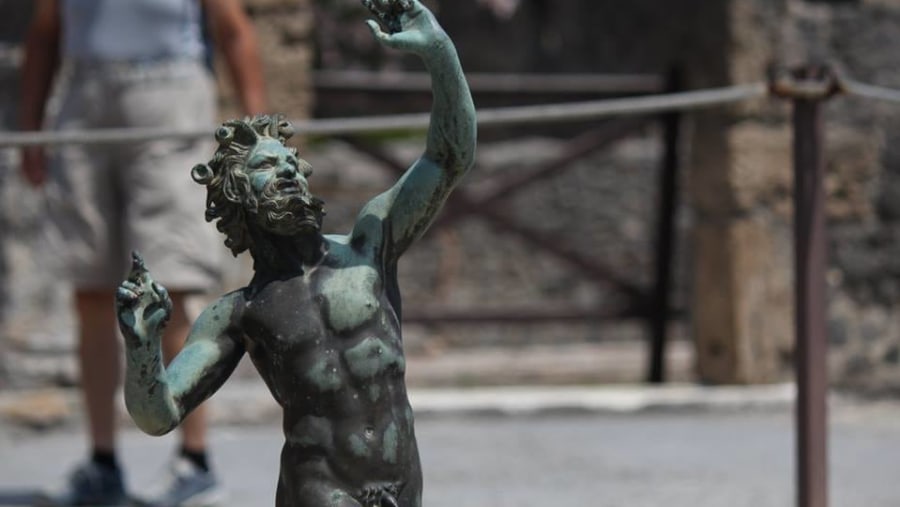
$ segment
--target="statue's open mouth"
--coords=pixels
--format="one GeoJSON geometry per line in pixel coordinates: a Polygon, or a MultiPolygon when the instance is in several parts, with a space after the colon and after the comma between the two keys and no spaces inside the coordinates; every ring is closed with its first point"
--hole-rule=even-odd
{"type": "Polygon", "coordinates": [[[279,180],[275,183],[275,188],[278,192],[285,193],[297,193],[301,191],[300,183],[294,180],[283,179],[279,180]]]}
{"type": "Polygon", "coordinates": [[[318,230],[320,226],[319,220],[312,214],[308,214],[302,217],[298,221],[297,225],[299,229],[305,231],[318,230]]]}

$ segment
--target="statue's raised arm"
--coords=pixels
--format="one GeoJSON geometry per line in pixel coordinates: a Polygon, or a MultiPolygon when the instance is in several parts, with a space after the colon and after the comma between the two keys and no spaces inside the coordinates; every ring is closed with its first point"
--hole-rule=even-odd
{"type": "Polygon", "coordinates": [[[371,238],[372,227],[378,224],[381,231],[389,231],[389,236],[382,238],[386,243],[387,261],[395,261],[428,227],[445,201],[450,192],[474,163],[476,140],[476,122],[474,105],[453,43],[430,11],[417,0],[363,0],[363,4],[382,22],[368,21],[374,35],[386,46],[418,55],[423,61],[431,75],[433,99],[431,119],[425,152],[391,189],[372,200],[362,211],[353,234],[357,238],[364,234],[371,238]]]}

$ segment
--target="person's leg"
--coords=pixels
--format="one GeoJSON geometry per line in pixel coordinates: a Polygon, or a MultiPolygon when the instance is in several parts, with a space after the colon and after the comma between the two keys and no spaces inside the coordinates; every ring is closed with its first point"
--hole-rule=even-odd
{"type": "MultiPolygon", "coordinates": [[[[79,355],[82,377],[82,385],[88,419],[89,435],[93,452],[115,453],[116,414],[115,395],[121,380],[121,343],[116,333],[113,292],[109,291],[87,291],[81,290],[76,293],[77,311],[80,322],[79,355]]],[[[173,311],[165,331],[162,344],[163,354],[167,364],[176,355],[183,345],[190,331],[191,323],[186,311],[186,294],[182,292],[169,293],[173,303],[173,311]]],[[[203,453],[206,448],[205,405],[200,405],[181,424],[183,449],[195,453],[203,453]]]]}
{"type": "MultiPolygon", "coordinates": [[[[186,310],[186,301],[188,294],[184,292],[177,291],[169,293],[173,304],[172,314],[166,328],[162,345],[164,358],[167,364],[177,355],[187,338],[192,324],[186,310]]],[[[205,404],[201,404],[181,422],[182,450],[192,454],[205,460],[206,438],[205,404]]],[[[208,468],[205,463],[199,464],[203,468],[208,468]]]]}
{"type": "Polygon", "coordinates": [[[94,452],[114,453],[116,446],[116,411],[115,396],[121,380],[120,341],[116,333],[113,292],[96,290],[89,291],[79,290],[76,293],[76,305],[79,322],[79,345],[78,350],[83,394],[88,421],[90,443],[94,452]]]}
{"type": "MultiPolygon", "coordinates": [[[[47,188],[48,213],[55,227],[48,247],[59,254],[59,264],[47,267],[60,270],[55,275],[70,282],[76,288],[74,305],[78,320],[78,354],[90,452],[88,459],[73,469],[66,482],[41,492],[38,500],[55,505],[123,505],[126,500],[124,478],[116,459],[116,394],[121,380],[120,343],[116,333],[116,324],[113,307],[113,291],[118,282],[120,270],[114,268],[121,257],[116,248],[116,213],[112,212],[115,196],[109,149],[87,145],[67,145],[53,150],[48,158],[50,178],[47,188]]],[[[106,105],[111,101],[101,72],[81,70],[66,63],[60,80],[70,85],[59,99],[60,111],[51,125],[57,130],[88,129],[102,125],[107,113],[106,105]]]]}
{"type": "Polygon", "coordinates": [[[124,477],[116,458],[116,395],[121,378],[120,343],[116,330],[112,290],[76,290],[75,295],[76,312],[79,319],[78,353],[81,375],[81,386],[87,419],[90,458],[72,470],[65,483],[59,484],[37,494],[34,500],[38,505],[54,505],[65,506],[74,505],[119,506],[127,504],[124,477]]]}

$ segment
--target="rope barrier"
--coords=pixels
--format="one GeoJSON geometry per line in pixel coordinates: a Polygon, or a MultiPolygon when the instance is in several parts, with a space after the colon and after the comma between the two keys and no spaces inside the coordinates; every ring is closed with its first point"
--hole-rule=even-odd
{"type": "MultiPolygon", "coordinates": [[[[740,102],[766,96],[769,90],[764,82],[716,89],[639,97],[556,104],[478,110],[478,124],[482,127],[589,120],[615,116],[642,115],[681,110],[688,110],[740,102]]],[[[125,143],[169,139],[193,139],[211,137],[215,125],[206,128],[184,129],[156,128],[100,129],[76,131],[0,132],[0,149],[36,145],[94,144],[125,143]]],[[[326,136],[370,132],[426,129],[430,121],[430,113],[400,115],[293,121],[295,133],[326,136]]]]}
{"type": "Polygon", "coordinates": [[[769,87],[763,83],[756,83],[715,89],[640,97],[551,105],[529,106],[479,111],[479,125],[492,126],[546,122],[572,121],[594,119],[614,116],[639,115],[696,109],[746,101],[767,96],[769,87]]]}
{"type": "MultiPolygon", "coordinates": [[[[665,91],[665,81],[661,76],[637,74],[519,74],[497,73],[467,73],[466,78],[473,94],[484,93],[540,94],[555,93],[566,94],[631,93],[660,93],[665,91]]],[[[316,88],[327,91],[380,92],[431,92],[431,75],[426,72],[377,72],[353,70],[345,71],[330,71],[320,70],[313,73],[312,78],[316,88]]]]}
{"type": "Polygon", "coordinates": [[[871,99],[891,102],[900,104],[900,90],[891,89],[862,83],[847,79],[841,79],[839,83],[842,91],[847,94],[871,99]]]}
{"type": "MultiPolygon", "coordinates": [[[[770,85],[762,82],[722,88],[647,96],[568,103],[485,109],[478,111],[478,125],[485,127],[592,120],[615,116],[644,115],[675,111],[683,111],[741,102],[764,97],[770,94],[770,85]]],[[[101,129],[74,131],[0,132],[0,149],[39,145],[96,144],[129,143],[153,140],[210,138],[215,126],[202,128],[186,129],[156,128],[101,129]]],[[[309,120],[294,121],[295,132],[308,135],[327,136],[402,130],[420,130],[429,127],[430,113],[309,120]]],[[[841,78],[838,89],[845,94],[900,104],[900,91],[841,78]]]]}

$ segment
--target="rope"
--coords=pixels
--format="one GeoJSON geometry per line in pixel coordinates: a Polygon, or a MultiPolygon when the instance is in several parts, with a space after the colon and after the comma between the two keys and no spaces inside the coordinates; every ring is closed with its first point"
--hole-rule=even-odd
{"type": "Polygon", "coordinates": [[[479,125],[491,126],[596,119],[614,116],[641,115],[665,112],[689,110],[740,102],[767,96],[769,87],[763,83],[758,83],[724,88],[641,97],[551,105],[546,105],[486,110],[479,113],[479,125]]]}
{"type": "MultiPolygon", "coordinates": [[[[466,73],[466,79],[473,93],[515,93],[519,94],[534,93],[544,94],[551,93],[569,94],[578,93],[584,94],[613,93],[659,93],[664,91],[664,79],[656,75],[626,74],[519,74],[496,73],[466,73]]],[[[348,71],[327,71],[321,70],[315,72],[312,78],[316,88],[328,91],[342,91],[431,92],[431,74],[425,72],[376,72],[352,70],[348,71]]]]}
{"type": "MultiPolygon", "coordinates": [[[[644,115],[666,112],[690,110],[741,102],[764,97],[770,93],[769,86],[763,82],[722,88],[647,96],[557,104],[551,104],[478,110],[478,126],[485,127],[592,120],[608,117],[644,115]]],[[[152,140],[197,139],[210,137],[216,126],[190,129],[152,128],[103,129],[74,131],[0,132],[0,149],[39,145],[132,143],[152,140]]],[[[295,132],[309,135],[330,136],[372,132],[427,129],[430,121],[430,113],[294,121],[295,132]]],[[[862,83],[847,79],[839,79],[839,89],[846,94],[900,104],[900,91],[862,83]]]]}
{"type": "Polygon", "coordinates": [[[870,99],[886,101],[900,104],[900,91],[878,86],[870,85],[847,79],[841,79],[840,84],[842,91],[847,94],[870,99]]]}
{"type": "MultiPolygon", "coordinates": [[[[488,127],[519,124],[550,123],[597,119],[612,116],[643,115],[670,111],[689,110],[745,101],[766,96],[768,92],[765,84],[758,83],[724,88],[640,97],[556,104],[478,110],[478,126],[488,127]]],[[[211,137],[215,126],[205,128],[185,129],[157,128],[101,129],[77,131],[0,132],[0,149],[25,146],[46,145],[126,143],[168,139],[193,139],[211,137]]],[[[426,129],[430,121],[430,113],[400,115],[294,121],[294,131],[299,134],[327,136],[370,132],[426,129]]]]}

